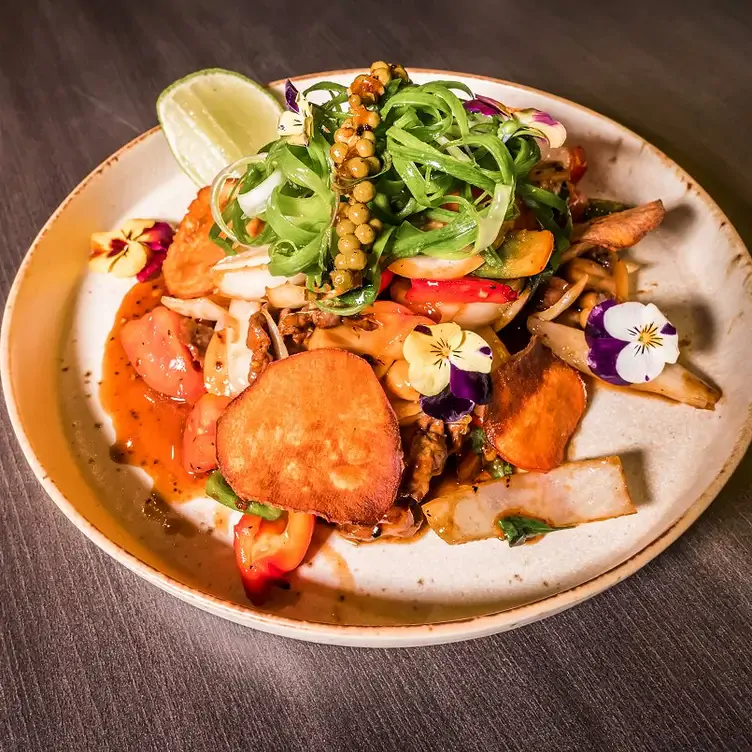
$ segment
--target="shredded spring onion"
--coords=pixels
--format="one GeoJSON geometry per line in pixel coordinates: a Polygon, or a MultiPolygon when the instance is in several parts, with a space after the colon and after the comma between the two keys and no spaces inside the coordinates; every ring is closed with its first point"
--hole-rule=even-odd
{"type": "MultiPolygon", "coordinates": [[[[328,295],[316,301],[321,308],[345,315],[356,314],[376,298],[381,271],[396,260],[422,255],[443,259],[462,259],[493,247],[505,222],[518,215],[518,204],[525,203],[542,227],[554,233],[557,248],[543,277],[552,273],[569,244],[571,221],[566,199],[527,181],[527,175],[540,159],[540,150],[534,134],[527,128],[508,129],[506,117],[465,110],[463,103],[474,97],[470,90],[459,82],[439,81],[418,85],[395,78],[388,84],[379,104],[380,123],[374,130],[376,149],[383,168],[367,178],[376,187],[376,196],[367,208],[384,226],[375,243],[368,251],[368,264],[358,279],[359,286],[335,297],[328,295]]],[[[262,154],[240,160],[220,173],[213,184],[211,199],[215,227],[211,237],[230,254],[241,248],[269,246],[269,273],[280,278],[305,273],[310,291],[330,291],[338,240],[333,230],[342,178],[334,174],[330,152],[334,133],[346,117],[347,90],[339,84],[323,81],[305,91],[306,98],[312,95],[313,135],[305,146],[295,145],[283,138],[270,144],[262,154]],[[251,238],[245,227],[254,216],[266,222],[262,234],[251,238]]]]}

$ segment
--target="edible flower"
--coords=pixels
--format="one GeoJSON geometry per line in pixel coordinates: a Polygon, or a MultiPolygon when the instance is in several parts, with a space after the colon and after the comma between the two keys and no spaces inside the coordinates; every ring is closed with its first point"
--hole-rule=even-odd
{"type": "Polygon", "coordinates": [[[278,122],[277,132],[280,137],[285,136],[289,143],[306,146],[313,133],[313,114],[311,104],[288,79],[285,85],[285,98],[288,109],[282,113],[278,122]]]}
{"type": "Polygon", "coordinates": [[[619,304],[612,300],[608,300],[595,306],[589,314],[585,330],[586,340],[589,348],[587,362],[594,374],[606,382],[617,385],[637,384],[651,381],[660,375],[666,363],[676,363],[679,353],[677,330],[654,304],[644,304],[637,302],[627,302],[619,304]]]}
{"type": "Polygon", "coordinates": [[[168,250],[174,236],[174,230],[168,223],[151,219],[132,219],[126,221],[117,231],[93,233],[91,237],[91,254],[88,267],[93,271],[103,273],[110,273],[122,278],[135,276],[142,282],[155,277],[159,274],[168,250]]]}
{"type": "Polygon", "coordinates": [[[488,116],[492,116],[501,114],[508,118],[512,116],[511,111],[506,106],[494,99],[480,95],[475,95],[474,99],[463,101],[464,109],[470,112],[479,113],[488,116]]]}
{"type": "Polygon", "coordinates": [[[491,391],[490,373],[492,364],[492,351],[484,339],[474,332],[463,330],[456,322],[431,326],[419,325],[408,335],[403,346],[403,354],[408,363],[408,377],[410,385],[423,395],[420,401],[423,411],[429,416],[452,423],[472,411],[476,404],[486,404],[490,401],[491,391]]]}
{"type": "Polygon", "coordinates": [[[558,148],[564,144],[567,134],[563,124],[547,113],[533,108],[520,109],[509,107],[491,98],[480,95],[476,95],[473,99],[463,102],[463,106],[467,111],[479,113],[488,116],[500,115],[505,121],[501,126],[499,135],[506,141],[512,136],[524,135],[528,134],[546,140],[551,148],[558,148]]]}
{"type": "MultiPolygon", "coordinates": [[[[540,137],[547,141],[551,148],[558,148],[564,144],[567,136],[566,131],[562,123],[551,116],[547,113],[533,108],[528,108],[514,111],[514,119],[519,123],[525,126],[524,130],[537,137],[540,137]]],[[[516,135],[520,135],[519,130],[516,135]]]]}

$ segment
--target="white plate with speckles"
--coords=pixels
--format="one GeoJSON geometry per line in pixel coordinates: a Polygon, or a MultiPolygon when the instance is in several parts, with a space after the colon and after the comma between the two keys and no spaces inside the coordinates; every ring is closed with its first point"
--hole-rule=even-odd
{"type": "MultiPolygon", "coordinates": [[[[685,344],[681,361],[722,389],[724,395],[712,413],[613,390],[592,388],[589,408],[573,442],[572,458],[621,454],[638,515],[584,526],[543,539],[538,545],[511,549],[495,539],[450,548],[430,532],[411,544],[377,543],[356,547],[333,534],[294,575],[292,592],[265,611],[254,609],[245,599],[236,574],[227,524],[216,525],[214,502],[200,499],[178,507],[178,512],[214,532],[167,536],[159,523],[145,518],[140,510],[150,484],[142,470],[114,465],[107,452],[114,433],[97,397],[103,346],[129,282],[87,273],[88,235],[138,215],[180,220],[196,189],[174,161],[160,129],[153,129],[126,145],[85,179],[60,206],[37,237],[18,274],[8,300],[2,330],[2,382],[10,415],[27,459],[54,502],[97,545],[140,576],[200,608],[251,627],[305,640],[364,646],[406,646],[467,639],[505,630],[556,613],[601,591],[633,573],[677,538],[707,507],[741,459],[751,438],[752,360],[748,356],[748,332],[752,329],[751,262],[738,235],[709,196],[674,163],[631,131],[585,108],[545,93],[498,80],[441,71],[412,70],[417,82],[455,77],[479,92],[518,107],[531,106],[546,110],[565,123],[572,142],[585,146],[590,168],[583,185],[586,193],[637,204],[661,197],[669,212],[663,225],[630,253],[641,265],[638,280],[639,300],[656,302],[677,326],[685,344]]],[[[350,83],[353,70],[303,76],[308,85],[324,79],[350,83]]]]}

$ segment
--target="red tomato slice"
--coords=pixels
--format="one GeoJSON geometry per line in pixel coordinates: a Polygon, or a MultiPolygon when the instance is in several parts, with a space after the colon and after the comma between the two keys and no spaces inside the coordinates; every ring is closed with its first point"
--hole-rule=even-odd
{"type": "Polygon", "coordinates": [[[182,316],[160,305],[148,314],[125,324],[120,331],[121,342],[128,358],[137,372],[152,389],[166,396],[191,403],[197,401],[205,392],[202,371],[196,367],[188,349],[177,337],[182,316]]]}
{"type": "Polygon", "coordinates": [[[183,465],[187,472],[194,474],[204,473],[216,469],[217,465],[216,454],[216,427],[218,419],[230,402],[231,398],[206,393],[197,401],[186,422],[183,434],[182,455],[183,465]]]}

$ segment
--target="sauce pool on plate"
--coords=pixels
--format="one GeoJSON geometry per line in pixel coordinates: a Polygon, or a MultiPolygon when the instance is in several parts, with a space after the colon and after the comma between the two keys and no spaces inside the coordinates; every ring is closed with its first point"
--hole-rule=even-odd
{"type": "Polygon", "coordinates": [[[165,290],[162,279],[138,283],[127,293],[119,309],[105,348],[100,398],[104,408],[112,418],[117,442],[111,447],[110,456],[115,462],[142,467],[154,481],[153,491],[166,501],[180,501],[202,496],[206,478],[189,474],[182,466],[181,451],[183,427],[192,407],[163,396],[154,391],[140,378],[128,360],[120,340],[120,331],[124,324],[149,312],[159,305],[165,290]]]}

